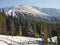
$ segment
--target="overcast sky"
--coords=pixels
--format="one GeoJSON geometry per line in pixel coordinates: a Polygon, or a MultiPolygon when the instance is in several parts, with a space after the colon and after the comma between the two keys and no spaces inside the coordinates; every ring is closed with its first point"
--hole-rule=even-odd
{"type": "Polygon", "coordinates": [[[60,0],[0,0],[0,8],[8,7],[12,6],[21,5],[26,5],[35,6],[43,8],[55,8],[60,9],[60,0]]]}

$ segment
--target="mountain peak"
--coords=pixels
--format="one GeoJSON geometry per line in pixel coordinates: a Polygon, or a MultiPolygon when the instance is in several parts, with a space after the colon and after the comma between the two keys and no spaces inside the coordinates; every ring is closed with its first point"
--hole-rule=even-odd
{"type": "Polygon", "coordinates": [[[20,12],[25,13],[31,13],[32,15],[30,16],[34,15],[32,16],[39,18],[37,17],[44,19],[50,20],[54,20],[54,18],[52,16],[42,12],[43,11],[41,11],[37,9],[32,6],[28,6],[21,5],[17,6],[12,7],[14,8],[9,7],[11,8],[8,8],[8,10],[5,10],[6,15],[10,15],[10,17],[12,12],[12,15],[17,17],[17,13],[16,15],[17,12],[22,13],[20,12]],[[16,13],[15,14],[15,12],[16,12],[16,13]]]}

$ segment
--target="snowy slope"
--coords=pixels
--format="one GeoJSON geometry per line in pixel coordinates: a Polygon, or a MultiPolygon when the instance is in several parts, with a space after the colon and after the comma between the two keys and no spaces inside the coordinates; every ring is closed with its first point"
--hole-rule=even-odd
{"type": "Polygon", "coordinates": [[[7,16],[10,15],[11,16],[11,11],[14,17],[17,17],[17,14],[16,14],[17,12],[20,12],[20,13],[23,12],[23,13],[27,13],[28,15],[29,13],[33,14],[31,16],[37,17],[37,18],[39,17],[39,18],[46,19],[51,21],[51,20],[54,20],[55,21],[55,17],[52,16],[47,14],[46,14],[36,9],[33,6],[23,6],[21,5],[21,6],[16,6],[12,8],[11,7],[8,9],[7,10],[5,9],[5,12],[7,16]],[[15,12],[16,12],[16,13],[15,12]]]}
{"type": "Polygon", "coordinates": [[[15,36],[11,37],[13,36],[0,35],[0,45],[24,45],[22,44],[26,45],[40,45],[38,44],[42,45],[42,39],[40,38],[35,38],[27,37],[15,36]],[[36,41],[41,41],[39,43],[36,41]],[[28,44],[28,43],[29,43],[30,44],[28,44]]]}
{"type": "MultiPolygon", "coordinates": [[[[28,37],[16,36],[12,36],[0,35],[0,45],[23,45],[21,44],[28,45],[43,45],[42,38],[36,38],[28,37]]],[[[57,37],[52,37],[52,41],[53,43],[57,43],[57,37]]],[[[49,40],[48,39],[48,41],[49,41],[49,40]]]]}
{"type": "Polygon", "coordinates": [[[37,10],[42,11],[42,12],[54,17],[59,20],[60,20],[60,9],[50,8],[43,8],[35,7],[37,10]]]}

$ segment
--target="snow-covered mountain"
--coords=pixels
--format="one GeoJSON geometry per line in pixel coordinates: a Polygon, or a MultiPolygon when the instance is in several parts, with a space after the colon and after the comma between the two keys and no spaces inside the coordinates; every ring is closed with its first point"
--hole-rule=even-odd
{"type": "Polygon", "coordinates": [[[27,6],[19,5],[21,6],[17,6],[8,8],[3,9],[5,10],[5,13],[7,16],[10,15],[10,17],[12,12],[12,16],[18,17],[16,13],[19,13],[17,12],[22,13],[33,14],[31,16],[37,17],[38,19],[38,17],[44,19],[46,19],[52,21],[52,20],[55,21],[57,19],[55,17],[49,14],[49,15],[45,13],[43,13],[42,9],[41,11],[32,6],[27,6]]]}
{"type": "Polygon", "coordinates": [[[43,8],[35,7],[36,9],[42,12],[54,17],[59,20],[60,20],[60,9],[50,8],[43,8]]]}

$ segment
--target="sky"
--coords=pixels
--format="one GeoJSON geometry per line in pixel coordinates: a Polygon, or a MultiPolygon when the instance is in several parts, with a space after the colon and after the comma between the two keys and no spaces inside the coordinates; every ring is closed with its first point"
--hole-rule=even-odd
{"type": "Polygon", "coordinates": [[[0,0],[0,8],[3,8],[13,6],[21,5],[25,5],[34,6],[42,8],[55,8],[60,9],[60,0],[0,0]]]}

